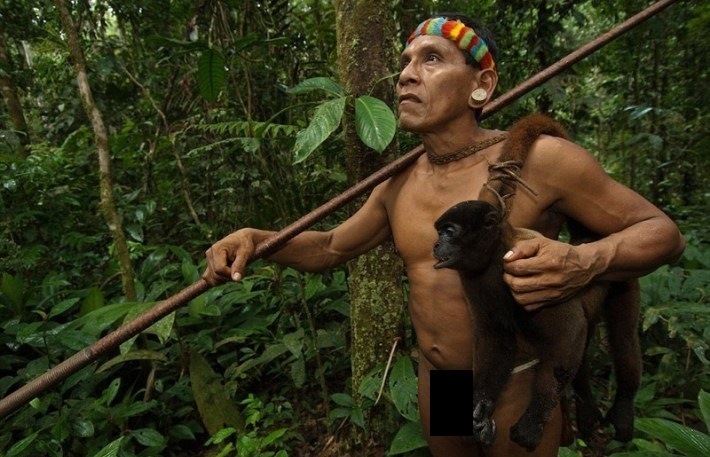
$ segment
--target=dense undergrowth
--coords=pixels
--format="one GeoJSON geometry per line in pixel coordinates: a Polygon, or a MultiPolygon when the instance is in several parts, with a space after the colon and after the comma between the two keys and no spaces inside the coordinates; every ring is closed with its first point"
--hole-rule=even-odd
{"type": "MultiPolygon", "coordinates": [[[[388,448],[393,455],[422,447],[415,406],[416,388],[412,358],[403,355],[395,360],[382,400],[374,407],[384,367],[378,367],[355,396],[349,387],[348,302],[346,269],[335,269],[323,274],[304,274],[258,260],[242,282],[215,287],[115,350],[95,365],[77,372],[4,420],[0,436],[0,452],[6,456],[142,456],[231,455],[248,456],[325,455],[345,422],[366,428],[367,408],[392,407],[400,419],[388,448]]],[[[138,283],[138,302],[126,302],[116,284],[108,241],[93,206],[81,200],[82,190],[93,185],[86,157],[56,152],[21,162],[6,162],[0,197],[13,216],[4,220],[2,275],[0,286],[0,395],[8,394],[159,301],[197,280],[203,267],[201,254],[171,244],[149,245],[132,238],[138,283]]],[[[707,232],[694,214],[686,231],[688,247],[681,261],[644,277],[641,337],[644,354],[644,382],[636,402],[639,417],[671,423],[706,432],[697,395],[708,388],[708,288],[710,284],[710,258],[707,253],[707,232]]],[[[625,452],[619,455],[663,455],[640,453],[667,449],[675,455],[697,455],[664,438],[654,427],[675,427],[664,422],[639,422],[638,439],[626,446],[614,442],[593,452],[594,443],[576,442],[564,455],[625,452]]],[[[602,405],[608,405],[613,393],[613,378],[601,328],[591,350],[597,390],[602,405]]],[[[135,206],[132,230],[143,234],[151,223],[151,208],[135,206]]]]}

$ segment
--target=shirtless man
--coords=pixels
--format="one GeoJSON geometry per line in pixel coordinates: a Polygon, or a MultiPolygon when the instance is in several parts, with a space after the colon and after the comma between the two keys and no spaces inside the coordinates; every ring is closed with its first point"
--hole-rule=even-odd
{"type": "MultiPolygon", "coordinates": [[[[303,271],[320,271],[345,262],[369,250],[392,237],[405,265],[410,285],[409,307],[419,346],[419,404],[423,427],[432,455],[439,457],[477,456],[500,457],[557,457],[562,423],[559,407],[546,427],[541,445],[531,454],[508,439],[508,431],[524,411],[529,397],[532,369],[512,374],[493,416],[498,426],[498,438],[487,450],[463,437],[429,436],[429,371],[436,369],[471,369],[473,337],[470,319],[457,272],[447,269],[433,269],[432,247],[437,237],[433,222],[452,204],[476,198],[488,175],[488,162],[494,162],[500,153],[501,143],[490,144],[504,132],[480,128],[477,118],[480,110],[491,98],[498,80],[495,64],[495,45],[489,32],[464,17],[450,17],[423,23],[412,35],[401,57],[401,71],[396,88],[399,99],[399,127],[420,135],[427,152],[405,171],[377,186],[363,206],[341,225],[327,232],[307,231],[293,239],[269,259],[303,271]],[[439,158],[455,154],[456,159],[448,162],[439,158]],[[487,147],[470,154],[482,144],[487,147]],[[472,51],[465,45],[474,42],[472,51]]],[[[680,257],[685,243],[675,224],[643,197],[609,178],[594,157],[577,145],[559,138],[543,136],[534,144],[521,176],[539,195],[519,192],[509,218],[513,225],[534,229],[553,239],[522,240],[506,255],[505,278],[520,305],[531,310],[569,296],[594,279],[623,279],[640,276],[680,257]],[[573,246],[555,241],[565,216],[573,217],[604,238],[592,243],[573,246]]],[[[203,276],[211,284],[240,279],[256,245],[275,232],[247,228],[236,231],[213,245],[206,253],[209,264],[203,276]]]]}

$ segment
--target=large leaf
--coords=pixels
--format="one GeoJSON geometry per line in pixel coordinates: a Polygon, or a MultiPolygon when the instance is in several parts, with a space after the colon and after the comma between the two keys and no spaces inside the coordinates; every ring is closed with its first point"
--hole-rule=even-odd
{"type": "Polygon", "coordinates": [[[245,429],[245,423],[243,418],[228,395],[227,391],[220,381],[221,377],[214,372],[205,358],[195,351],[190,351],[190,378],[194,398],[204,425],[211,436],[227,426],[234,427],[241,435],[245,429]]]}
{"type": "Polygon", "coordinates": [[[698,400],[700,408],[702,413],[706,427],[706,428],[710,433],[710,394],[701,389],[698,400]]]}
{"type": "Polygon", "coordinates": [[[426,447],[427,444],[422,432],[420,423],[416,422],[407,422],[397,433],[392,442],[388,451],[388,455],[396,455],[405,453],[417,449],[426,447]]]}
{"type": "Polygon", "coordinates": [[[347,98],[341,97],[336,99],[327,101],[318,106],[310,123],[305,129],[300,131],[297,136],[294,148],[294,153],[295,157],[294,164],[300,163],[309,157],[313,151],[335,131],[340,124],[347,98]]]}
{"type": "Polygon", "coordinates": [[[4,272],[0,284],[0,292],[6,296],[13,311],[19,314],[22,310],[23,306],[23,298],[25,287],[23,282],[20,277],[15,277],[4,272]]]}
{"type": "Polygon", "coordinates": [[[369,147],[381,153],[390,143],[394,137],[396,129],[396,119],[394,114],[390,108],[381,100],[370,96],[361,96],[356,99],[355,114],[355,121],[356,131],[360,139],[369,147]]]}
{"type": "Polygon", "coordinates": [[[391,374],[389,378],[389,386],[393,401],[398,412],[404,417],[412,421],[416,421],[419,416],[417,407],[417,380],[411,359],[408,357],[400,357],[393,366],[391,374]]]}
{"type": "Polygon", "coordinates": [[[710,455],[710,435],[704,433],[678,423],[663,419],[655,418],[641,418],[636,420],[636,428],[648,434],[661,440],[669,447],[677,450],[690,457],[706,457],[710,455]]]}
{"type": "Polygon", "coordinates": [[[224,60],[220,53],[212,49],[207,49],[200,56],[198,62],[198,70],[197,77],[199,90],[201,94],[207,101],[212,102],[216,101],[220,92],[224,88],[226,81],[226,73],[224,60]]]}
{"type": "Polygon", "coordinates": [[[94,455],[93,457],[116,457],[120,449],[120,445],[124,437],[122,436],[108,444],[94,455]]]}
{"type": "Polygon", "coordinates": [[[155,361],[164,362],[168,361],[167,357],[163,354],[159,352],[145,349],[140,349],[138,350],[130,351],[119,355],[106,362],[99,367],[96,372],[99,373],[106,371],[114,366],[128,361],[141,360],[155,361]]]}
{"type": "MultiPolygon", "coordinates": [[[[143,333],[148,333],[155,334],[159,339],[161,344],[165,344],[171,335],[175,319],[175,311],[159,320],[143,331],[143,333]]],[[[134,306],[129,310],[124,319],[124,325],[132,321],[155,306],[156,302],[146,302],[134,306]]],[[[121,344],[120,349],[121,354],[125,354],[130,351],[138,335],[135,335],[121,344]]]]}
{"type": "Polygon", "coordinates": [[[344,95],[344,91],[341,86],[331,79],[324,77],[315,77],[313,78],[307,79],[295,86],[286,90],[287,93],[292,94],[299,94],[306,93],[318,90],[322,90],[337,97],[341,97],[344,95]]]}

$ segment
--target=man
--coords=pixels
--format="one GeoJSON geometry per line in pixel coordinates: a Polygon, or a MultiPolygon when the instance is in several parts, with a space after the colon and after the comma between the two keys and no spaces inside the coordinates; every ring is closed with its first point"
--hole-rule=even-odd
{"type": "MultiPolygon", "coordinates": [[[[495,162],[500,153],[504,132],[480,128],[477,121],[481,108],[490,100],[497,84],[495,45],[488,31],[460,15],[427,20],[414,31],[401,57],[401,71],[396,88],[399,99],[399,127],[420,135],[427,152],[406,170],[376,187],[361,209],[339,226],[328,232],[304,231],[269,259],[305,271],[320,271],[356,257],[392,237],[405,265],[410,285],[409,307],[419,346],[419,404],[424,429],[432,455],[443,457],[472,456],[506,457],[523,456],[557,456],[562,422],[559,407],[546,427],[541,445],[532,454],[510,441],[508,431],[527,406],[533,370],[528,369],[512,375],[494,413],[499,436],[487,450],[463,437],[429,436],[429,371],[436,369],[471,369],[473,337],[472,326],[457,272],[446,269],[435,270],[432,248],[437,236],[433,223],[444,211],[457,202],[476,198],[488,176],[488,162],[495,162]]],[[[676,260],[684,250],[684,241],[674,223],[641,196],[609,178],[594,158],[579,146],[560,138],[543,136],[534,143],[521,176],[538,195],[519,192],[510,215],[512,225],[534,229],[551,238],[521,241],[507,254],[504,278],[520,305],[530,311],[569,296],[594,279],[624,279],[646,274],[662,264],[676,260]],[[604,238],[592,243],[574,246],[555,241],[566,216],[576,219],[604,238]]],[[[236,231],[213,245],[207,252],[208,267],[203,277],[211,284],[240,279],[256,245],[274,233],[248,228],[236,231]]]]}

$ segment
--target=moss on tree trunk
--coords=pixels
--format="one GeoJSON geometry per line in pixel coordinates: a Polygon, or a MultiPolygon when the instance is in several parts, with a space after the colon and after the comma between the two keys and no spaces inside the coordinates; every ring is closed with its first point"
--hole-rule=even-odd
{"type": "MultiPolygon", "coordinates": [[[[351,302],[353,390],[355,397],[363,377],[375,366],[386,363],[392,342],[403,334],[404,299],[401,280],[402,276],[402,261],[395,253],[392,243],[387,243],[352,261],[349,265],[349,281],[351,302]]],[[[339,76],[341,83],[350,95],[357,96],[370,94],[392,104],[394,95],[392,80],[385,77],[391,74],[394,66],[396,49],[396,31],[391,2],[379,0],[343,0],[335,2],[339,76]]],[[[352,120],[352,112],[348,112],[345,124],[345,135],[348,178],[352,183],[360,180],[388,162],[397,151],[396,145],[392,145],[383,155],[366,147],[357,137],[352,120]]],[[[387,446],[390,437],[393,418],[389,415],[391,408],[377,408],[370,410],[366,420],[367,424],[366,437],[357,437],[359,442],[372,442],[387,446]]]]}

